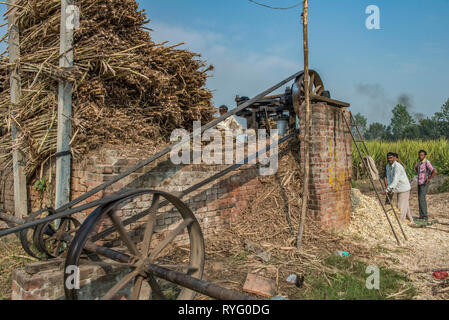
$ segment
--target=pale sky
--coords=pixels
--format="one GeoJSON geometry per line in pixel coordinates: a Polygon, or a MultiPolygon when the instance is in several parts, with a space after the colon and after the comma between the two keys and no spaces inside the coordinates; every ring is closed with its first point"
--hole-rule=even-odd
{"type": "MultiPolygon", "coordinates": [[[[360,112],[369,118],[369,122],[380,121],[386,123],[390,121],[391,111],[402,95],[409,99],[411,112],[433,115],[449,97],[449,0],[420,1],[416,0],[310,0],[309,20],[310,66],[320,73],[327,89],[331,91],[332,97],[351,103],[353,112],[360,112]],[[368,5],[377,5],[380,10],[380,30],[368,30],[364,24],[368,16],[365,11],[368,5]]],[[[258,7],[246,0],[140,0],[140,5],[148,11],[154,41],[168,40],[172,43],[187,42],[186,47],[202,54],[216,69],[207,85],[215,92],[214,99],[215,105],[226,104],[234,106],[235,94],[252,96],[303,68],[302,33],[299,18],[302,8],[284,11],[258,7]]],[[[259,1],[274,6],[289,6],[295,4],[295,0],[259,1]]]]}

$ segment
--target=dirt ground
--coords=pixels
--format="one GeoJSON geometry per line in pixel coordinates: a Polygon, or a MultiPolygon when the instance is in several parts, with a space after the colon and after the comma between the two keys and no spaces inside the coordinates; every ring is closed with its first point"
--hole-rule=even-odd
{"type": "MultiPolygon", "coordinates": [[[[437,225],[426,228],[412,228],[408,222],[403,222],[403,229],[409,240],[405,241],[399,235],[402,245],[398,246],[384,215],[379,220],[376,214],[384,214],[373,193],[361,195],[362,205],[354,210],[352,223],[349,229],[341,233],[333,234],[334,240],[330,234],[323,234],[324,239],[316,239],[319,243],[316,247],[306,251],[302,257],[286,257],[280,261],[264,262],[253,253],[245,250],[243,246],[238,254],[230,255],[219,255],[209,254],[209,258],[206,263],[206,279],[228,288],[241,291],[248,273],[255,273],[271,279],[276,280],[276,288],[278,295],[286,297],[294,297],[295,288],[285,282],[286,277],[291,273],[301,274],[307,269],[311,267],[319,271],[316,276],[329,279],[334,270],[323,263],[324,257],[334,251],[343,249],[351,252],[353,258],[364,262],[368,265],[373,265],[399,271],[408,276],[416,290],[412,299],[421,300],[432,300],[449,299],[449,281],[436,280],[433,276],[434,269],[449,269],[449,225],[437,225]]],[[[428,202],[430,219],[437,219],[443,223],[449,223],[449,193],[428,195],[428,202]]],[[[416,191],[411,196],[410,204],[413,216],[418,216],[418,203],[416,191]]],[[[411,298],[405,294],[409,287],[404,285],[404,289],[388,296],[397,299],[411,298]]],[[[306,279],[303,286],[308,286],[311,282],[306,279]]],[[[401,233],[398,227],[394,224],[397,234],[401,233]]],[[[270,250],[268,243],[265,249],[270,250]]]]}
{"type": "MultiPolygon", "coordinates": [[[[241,222],[228,230],[221,231],[211,238],[206,239],[206,249],[205,279],[227,288],[241,291],[248,273],[254,273],[276,281],[276,295],[293,298],[310,298],[321,299],[321,296],[297,296],[298,289],[285,281],[290,273],[301,275],[312,272],[314,279],[306,277],[302,289],[312,291],[316,279],[323,279],[330,284],[338,270],[323,261],[337,250],[346,250],[352,254],[352,259],[362,261],[368,265],[376,265],[400,271],[407,275],[416,289],[412,299],[426,300],[449,299],[449,282],[433,279],[433,269],[443,268],[449,269],[449,225],[437,225],[424,229],[413,228],[407,223],[402,224],[409,241],[401,240],[401,246],[397,245],[384,216],[378,219],[378,213],[383,214],[373,194],[360,194],[362,204],[354,209],[353,220],[349,229],[344,232],[336,233],[320,231],[312,222],[307,225],[303,252],[298,253],[294,247],[295,237],[286,230],[277,232],[286,223],[282,222],[279,226],[272,225],[263,236],[248,236],[252,231],[258,235],[262,233],[257,229],[272,222],[259,215],[263,210],[269,219],[274,214],[273,221],[279,222],[285,220],[283,210],[275,210],[277,206],[282,206],[282,200],[270,201],[261,201],[262,207],[257,205],[252,208],[254,215],[248,213],[244,218],[246,222],[241,222]],[[272,256],[265,261],[243,242],[244,238],[253,240],[256,247],[272,256]],[[253,229],[254,223],[251,219],[261,219],[253,229]],[[236,230],[246,224],[249,226],[242,231],[236,230]]],[[[0,299],[9,299],[10,291],[11,271],[31,261],[26,257],[15,237],[1,239],[0,248],[0,299]]],[[[442,223],[449,224],[449,193],[428,195],[430,219],[439,219],[442,223]]],[[[393,299],[409,299],[406,291],[409,287],[403,286],[387,296],[393,299]]],[[[418,215],[418,202],[416,192],[411,197],[412,215],[418,215]]],[[[297,211],[294,201],[291,207],[292,212],[297,211]]],[[[197,299],[209,299],[202,295],[197,299]]],[[[273,188],[273,184],[268,184],[269,189],[273,188]]],[[[293,219],[293,226],[298,222],[293,219]]],[[[396,226],[396,233],[401,233],[396,226]]]]}
{"type": "MultiPolygon", "coordinates": [[[[431,194],[427,196],[428,203],[429,221],[436,219],[441,223],[427,228],[412,228],[408,221],[403,223],[404,232],[408,237],[407,241],[402,240],[401,246],[397,246],[393,241],[385,241],[388,237],[392,238],[391,232],[385,237],[379,237],[376,242],[366,241],[371,248],[379,248],[384,247],[386,253],[379,256],[378,260],[384,259],[384,264],[391,268],[401,270],[407,272],[417,288],[419,293],[416,299],[449,299],[449,282],[444,282],[434,279],[433,275],[433,271],[439,269],[445,269],[449,272],[449,193],[444,193],[440,194],[431,194]]],[[[419,217],[418,199],[417,192],[413,191],[411,196],[410,203],[411,210],[414,217],[419,217]]],[[[369,195],[374,197],[374,193],[369,195]]]]}

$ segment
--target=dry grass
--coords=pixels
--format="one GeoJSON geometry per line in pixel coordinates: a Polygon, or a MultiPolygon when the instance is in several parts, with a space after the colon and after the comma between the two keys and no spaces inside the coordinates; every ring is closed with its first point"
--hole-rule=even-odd
{"type": "Polygon", "coordinates": [[[106,144],[125,145],[155,145],[168,137],[172,130],[179,128],[191,129],[193,120],[210,121],[215,111],[211,103],[212,93],[204,87],[211,67],[201,60],[198,54],[153,42],[145,26],[148,21],[144,12],[139,10],[136,0],[84,0],[76,1],[81,13],[80,29],[75,31],[74,48],[75,56],[74,69],[70,71],[59,68],[59,42],[60,0],[18,0],[16,11],[21,37],[21,59],[17,65],[11,65],[7,58],[0,58],[0,126],[9,130],[0,134],[0,154],[7,154],[0,160],[0,169],[11,164],[11,150],[19,147],[27,156],[27,173],[29,177],[45,161],[56,153],[56,127],[58,82],[62,77],[74,83],[73,102],[74,111],[72,120],[73,134],[71,145],[72,152],[77,158],[106,144]],[[10,108],[8,70],[17,67],[22,77],[22,99],[20,104],[10,108]],[[17,145],[11,147],[10,125],[14,122],[22,130],[17,145]]]}
{"type": "Polygon", "coordinates": [[[3,237],[5,238],[0,239],[0,300],[9,300],[11,295],[11,279],[13,270],[21,268],[27,263],[35,261],[33,258],[28,257],[26,253],[22,249],[20,242],[15,236],[3,237]]]}

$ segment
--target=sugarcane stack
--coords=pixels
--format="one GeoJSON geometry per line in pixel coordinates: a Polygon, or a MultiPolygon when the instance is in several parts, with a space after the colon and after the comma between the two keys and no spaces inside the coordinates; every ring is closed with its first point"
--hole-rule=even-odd
{"type": "MultiPolygon", "coordinates": [[[[75,66],[70,72],[59,67],[60,0],[18,0],[15,7],[20,33],[21,56],[16,66],[10,64],[4,52],[0,58],[0,128],[0,171],[12,166],[12,149],[18,148],[26,154],[26,174],[30,178],[39,167],[56,153],[58,80],[67,79],[74,83],[71,152],[76,160],[104,145],[153,145],[168,139],[172,130],[179,128],[191,129],[194,120],[210,121],[216,111],[211,103],[212,93],[205,86],[209,73],[213,68],[200,59],[200,55],[162,43],[152,41],[146,13],[139,9],[136,0],[79,0],[75,2],[80,11],[80,26],[75,32],[74,40],[75,66]],[[9,69],[17,67],[21,75],[22,95],[20,105],[10,106],[9,69]],[[10,126],[13,121],[20,130],[20,136],[15,146],[11,144],[10,126]]],[[[1,40],[6,41],[7,35],[1,40]]]]}

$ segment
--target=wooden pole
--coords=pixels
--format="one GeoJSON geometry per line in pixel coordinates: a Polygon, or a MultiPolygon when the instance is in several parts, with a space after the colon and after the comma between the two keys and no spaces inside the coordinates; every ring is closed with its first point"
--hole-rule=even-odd
{"type": "MultiPolygon", "coordinates": [[[[57,142],[56,173],[56,195],[55,204],[56,208],[60,208],[70,201],[71,157],[70,151],[72,107],[72,94],[73,84],[67,81],[60,81],[58,91],[58,119],[57,142]]],[[[59,66],[63,68],[69,68],[73,67],[74,54],[73,51],[73,31],[68,22],[67,6],[73,5],[73,0],[61,0],[60,44],[60,57],[59,66]]]]}
{"type": "MultiPolygon", "coordinates": [[[[20,58],[20,36],[16,18],[16,10],[14,7],[16,0],[9,0],[8,10],[12,8],[8,17],[8,46],[9,60],[14,66],[10,73],[10,113],[11,117],[15,117],[14,106],[21,104],[20,103],[21,95],[21,79],[19,69],[19,64],[15,65],[20,58]]],[[[24,164],[25,156],[17,146],[19,132],[17,127],[15,121],[11,121],[11,132],[13,148],[13,168],[14,190],[14,198],[15,216],[22,219],[27,213],[27,182],[24,170],[24,164]]]]}
{"type": "Polygon", "coordinates": [[[303,185],[303,191],[300,222],[297,240],[297,246],[298,250],[302,250],[302,242],[305,226],[305,221],[308,209],[309,189],[309,185],[310,179],[309,175],[310,171],[310,126],[311,118],[310,101],[309,68],[309,59],[308,36],[308,0],[304,0],[303,23],[303,32],[304,54],[304,79],[305,101],[305,109],[304,142],[304,166],[303,170],[304,174],[303,185]]]}

